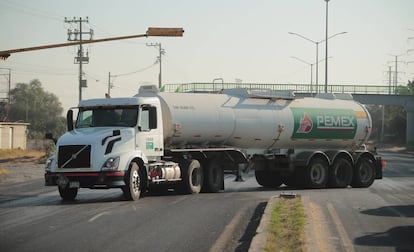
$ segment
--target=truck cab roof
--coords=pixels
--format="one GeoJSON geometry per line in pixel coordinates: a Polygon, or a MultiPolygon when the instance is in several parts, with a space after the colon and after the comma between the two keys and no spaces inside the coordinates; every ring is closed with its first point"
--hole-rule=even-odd
{"type": "Polygon", "coordinates": [[[108,106],[113,106],[138,105],[139,103],[139,98],[135,97],[126,97],[124,98],[108,98],[92,99],[84,100],[80,101],[78,107],[89,107],[108,106]]]}

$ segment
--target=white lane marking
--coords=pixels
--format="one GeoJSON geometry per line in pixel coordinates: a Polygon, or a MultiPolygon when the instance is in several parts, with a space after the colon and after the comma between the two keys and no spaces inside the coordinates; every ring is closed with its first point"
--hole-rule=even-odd
{"type": "Polygon", "coordinates": [[[238,223],[240,223],[243,217],[245,212],[247,211],[247,207],[245,207],[238,211],[234,217],[230,222],[224,229],[214,244],[210,249],[209,252],[215,252],[224,251],[226,245],[230,239],[236,228],[238,223]]]}
{"type": "Polygon", "coordinates": [[[328,226],[326,219],[320,206],[316,203],[312,202],[306,197],[302,197],[307,217],[306,230],[306,247],[312,251],[316,251],[325,252],[334,251],[331,239],[330,238],[330,232],[328,231],[327,224],[328,226]]]}
{"type": "Polygon", "coordinates": [[[344,251],[351,252],[355,252],[355,250],[351,241],[339,217],[336,212],[336,211],[331,203],[328,203],[327,206],[329,212],[334,222],[336,228],[338,232],[344,248],[344,251]]]}
{"type": "Polygon", "coordinates": [[[102,213],[97,214],[88,220],[88,222],[92,222],[99,218],[100,217],[106,214],[108,214],[111,212],[103,211],[105,212],[100,212],[102,213]]]}

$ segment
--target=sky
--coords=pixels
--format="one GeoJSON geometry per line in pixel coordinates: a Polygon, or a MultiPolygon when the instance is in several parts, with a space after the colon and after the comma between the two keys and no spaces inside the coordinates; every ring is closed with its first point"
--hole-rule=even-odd
{"type": "MultiPolygon", "coordinates": [[[[225,82],[262,83],[311,83],[311,64],[316,63],[316,44],[288,32],[296,33],[315,41],[325,40],[326,1],[322,0],[173,0],[121,0],[117,1],[99,0],[77,0],[67,1],[45,0],[0,0],[0,51],[13,49],[68,42],[67,30],[78,28],[77,24],[64,22],[65,16],[69,19],[88,17],[89,22],[82,25],[83,31],[93,30],[93,39],[141,34],[145,33],[148,27],[182,27],[185,31],[183,37],[155,37],[131,39],[85,45],[83,49],[89,53],[89,63],[82,68],[89,87],[82,89],[82,98],[103,98],[108,91],[108,77],[110,72],[113,85],[110,91],[112,97],[127,97],[135,95],[140,85],[158,83],[159,66],[156,62],[159,49],[147,44],[160,43],[165,52],[162,58],[162,84],[172,84],[196,82],[209,82],[221,77],[225,82]]],[[[390,65],[394,72],[397,54],[398,78],[401,85],[414,78],[414,0],[330,0],[328,4],[328,36],[346,32],[328,40],[328,84],[339,84],[388,85],[388,72],[390,65]]],[[[5,68],[10,68],[12,89],[18,83],[28,83],[34,79],[39,79],[45,91],[55,94],[59,99],[64,109],[77,105],[79,97],[78,85],[79,65],[74,62],[78,46],[73,46],[12,54],[6,61],[0,61],[0,98],[6,97],[8,81],[5,68]]],[[[319,62],[319,84],[324,83],[325,62],[319,62]]],[[[319,45],[319,60],[325,59],[325,43],[319,45]]],[[[315,82],[315,65],[313,65],[313,82],[315,82]]]]}

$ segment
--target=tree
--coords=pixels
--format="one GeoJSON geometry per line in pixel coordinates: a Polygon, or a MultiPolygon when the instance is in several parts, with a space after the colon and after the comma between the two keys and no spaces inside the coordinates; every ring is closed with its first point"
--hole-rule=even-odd
{"type": "Polygon", "coordinates": [[[407,86],[411,93],[412,94],[414,95],[414,78],[412,81],[408,80],[407,86]]]}
{"type": "Polygon", "coordinates": [[[406,112],[404,108],[400,106],[386,106],[385,109],[385,131],[391,138],[393,142],[398,143],[404,143],[406,139],[406,112]]]}
{"type": "Polygon", "coordinates": [[[382,117],[382,110],[381,106],[377,105],[367,105],[366,107],[369,112],[371,116],[372,122],[372,131],[370,137],[371,140],[375,140],[380,141],[381,138],[380,133],[381,135],[382,117]]]}
{"type": "Polygon", "coordinates": [[[62,115],[63,109],[57,97],[53,94],[44,91],[39,80],[35,79],[28,84],[24,83],[18,83],[15,88],[11,92],[11,103],[9,117],[9,121],[27,122],[31,124],[28,127],[29,132],[28,137],[31,139],[38,138],[42,138],[46,132],[50,132],[57,136],[62,134],[65,130],[65,119],[62,115]]]}
{"type": "MultiPolygon", "coordinates": [[[[384,111],[384,141],[396,144],[404,143],[406,138],[406,112],[403,107],[399,106],[385,106],[384,111]]],[[[381,139],[382,113],[382,107],[378,105],[368,105],[367,108],[370,114],[372,119],[372,123],[373,127],[371,135],[371,140],[379,140],[381,139]]]]}

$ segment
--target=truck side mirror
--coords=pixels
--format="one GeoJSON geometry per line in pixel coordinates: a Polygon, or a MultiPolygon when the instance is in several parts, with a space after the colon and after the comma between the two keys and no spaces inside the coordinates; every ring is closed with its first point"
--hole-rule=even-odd
{"type": "Polygon", "coordinates": [[[53,134],[51,133],[46,133],[45,135],[45,139],[48,139],[53,140],[53,141],[56,146],[57,140],[57,139],[53,137],[53,134]]]}
{"type": "Polygon", "coordinates": [[[156,129],[157,127],[157,114],[156,107],[149,107],[149,128],[152,129],[156,129]]]}
{"type": "Polygon", "coordinates": [[[73,124],[73,110],[68,110],[66,120],[67,118],[67,129],[68,131],[72,131],[74,127],[73,124]]]}

